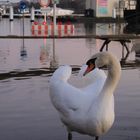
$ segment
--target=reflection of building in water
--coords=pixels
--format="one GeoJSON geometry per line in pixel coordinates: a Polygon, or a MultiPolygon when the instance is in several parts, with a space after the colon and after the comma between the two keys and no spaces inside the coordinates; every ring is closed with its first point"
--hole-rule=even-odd
{"type": "MultiPolygon", "coordinates": [[[[96,31],[95,27],[95,23],[90,22],[86,21],[88,22],[85,21],[84,23],[85,31],[86,35],[95,34],[95,29],[96,31]]],[[[93,53],[92,50],[95,49],[95,39],[93,38],[86,38],[86,46],[89,50],[90,53],[90,57],[93,53]]]]}
{"type": "Polygon", "coordinates": [[[50,68],[57,68],[59,64],[58,61],[58,59],[52,59],[50,63],[50,68]]]}
{"type": "Polygon", "coordinates": [[[96,29],[95,33],[98,35],[107,35],[118,34],[123,33],[124,25],[125,24],[114,23],[116,24],[112,23],[108,24],[109,23],[105,24],[107,23],[103,23],[101,24],[96,24],[96,28],[94,29],[96,29]]]}
{"type": "Polygon", "coordinates": [[[47,66],[49,68],[53,68],[58,66],[58,59],[56,58],[55,49],[55,40],[56,39],[50,40],[54,42],[49,42],[51,41],[44,38],[44,40],[42,41],[44,41],[42,46],[40,48],[40,60],[41,64],[47,66]]]}
{"type": "Polygon", "coordinates": [[[13,21],[9,22],[10,24],[10,34],[13,35],[14,34],[13,25],[13,21]]]}
{"type": "Polygon", "coordinates": [[[41,64],[46,65],[48,67],[50,67],[50,48],[51,44],[47,43],[47,41],[48,40],[44,39],[44,43],[40,48],[40,60],[41,64]]]}
{"type": "Polygon", "coordinates": [[[5,64],[7,59],[9,55],[9,50],[5,49],[7,50],[3,49],[0,49],[0,64],[2,68],[2,64],[5,64]]]}
{"type": "Polygon", "coordinates": [[[47,64],[45,63],[49,60],[49,56],[48,47],[43,45],[43,46],[40,47],[40,62],[43,64],[47,64]]]}
{"type": "Polygon", "coordinates": [[[97,30],[94,32],[98,35],[102,35],[106,34],[109,35],[107,34],[112,34],[112,30],[111,29],[113,28],[110,28],[109,24],[105,24],[104,23],[100,24],[96,24],[96,28],[95,29],[97,30]]]}
{"type": "Polygon", "coordinates": [[[139,61],[140,61],[140,40],[135,40],[133,43],[132,50],[130,50],[135,52],[135,59],[139,61]]]}
{"type": "Polygon", "coordinates": [[[58,67],[59,63],[58,62],[58,57],[57,59],[55,50],[56,44],[56,42],[54,41],[56,41],[54,37],[53,39],[53,43],[52,50],[52,54],[50,64],[50,68],[54,68],[58,67]]]}
{"type": "Polygon", "coordinates": [[[21,58],[21,60],[25,60],[27,57],[27,51],[25,45],[24,39],[23,37],[21,48],[20,54],[21,58]]]}
{"type": "Polygon", "coordinates": [[[95,33],[95,23],[87,21],[85,21],[84,24],[86,35],[93,34],[95,33]]]}

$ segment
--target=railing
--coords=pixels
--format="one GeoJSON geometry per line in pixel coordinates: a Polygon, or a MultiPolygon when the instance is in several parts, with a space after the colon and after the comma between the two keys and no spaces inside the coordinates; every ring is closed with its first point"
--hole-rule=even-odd
{"type": "Polygon", "coordinates": [[[33,36],[23,35],[25,36],[19,35],[14,35],[0,36],[0,39],[24,39],[22,38],[27,39],[43,39],[41,38],[51,39],[55,38],[56,39],[73,39],[92,38],[105,40],[103,39],[109,39],[113,41],[113,40],[116,41],[114,40],[119,40],[134,39],[140,39],[140,35],[132,34],[123,34],[121,35],[80,35],[64,36],[33,36]]]}

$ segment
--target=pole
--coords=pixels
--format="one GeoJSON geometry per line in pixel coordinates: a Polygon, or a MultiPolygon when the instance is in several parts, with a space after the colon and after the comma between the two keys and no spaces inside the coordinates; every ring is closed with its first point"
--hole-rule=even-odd
{"type": "Polygon", "coordinates": [[[24,10],[22,15],[23,17],[23,48],[24,46],[24,10]]]}
{"type": "Polygon", "coordinates": [[[25,49],[24,36],[24,10],[22,15],[23,17],[22,16],[23,20],[23,36],[21,50],[21,54],[20,54],[23,60],[27,55],[27,53],[25,49]]]}
{"type": "Polygon", "coordinates": [[[14,6],[10,5],[10,21],[13,21],[13,7],[14,6]]]}
{"type": "Polygon", "coordinates": [[[56,2],[54,0],[53,9],[53,18],[54,30],[54,35],[56,35],[56,2]]]}
{"type": "MultiPolygon", "coordinates": [[[[55,37],[56,33],[56,2],[54,0],[53,7],[53,18],[54,30],[53,29],[54,32],[53,34],[55,37]]],[[[55,63],[55,38],[53,38],[53,57],[55,63]]]]}
{"type": "Polygon", "coordinates": [[[10,22],[10,34],[13,35],[13,22],[10,22]]]}
{"type": "Polygon", "coordinates": [[[46,18],[47,16],[45,11],[44,16],[44,21],[46,24],[46,18]]]}
{"type": "Polygon", "coordinates": [[[35,13],[34,12],[34,7],[32,7],[31,10],[31,22],[34,22],[35,13]]]}
{"type": "Polygon", "coordinates": [[[120,34],[121,24],[120,25],[121,12],[121,0],[119,0],[119,5],[118,9],[119,7],[118,11],[119,9],[118,22],[118,34],[120,34]]]}
{"type": "Polygon", "coordinates": [[[56,61],[55,58],[55,38],[53,38],[53,61],[55,62],[56,61]]]}
{"type": "MultiPolygon", "coordinates": [[[[56,2],[54,0],[53,5],[53,26],[54,24],[53,28],[54,26],[53,32],[53,36],[57,35],[56,34],[56,2]]],[[[53,65],[54,67],[56,62],[55,57],[55,38],[53,38],[53,65]]]]}

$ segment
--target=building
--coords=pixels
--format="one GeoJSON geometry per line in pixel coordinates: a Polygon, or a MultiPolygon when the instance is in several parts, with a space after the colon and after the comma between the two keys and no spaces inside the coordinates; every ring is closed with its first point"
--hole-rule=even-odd
{"type": "Polygon", "coordinates": [[[116,10],[118,9],[120,5],[119,6],[120,1],[124,1],[122,0],[86,0],[86,12],[84,12],[88,15],[89,12],[90,16],[101,17],[113,17],[115,13],[116,14],[118,13],[114,10],[116,9],[116,10]]]}

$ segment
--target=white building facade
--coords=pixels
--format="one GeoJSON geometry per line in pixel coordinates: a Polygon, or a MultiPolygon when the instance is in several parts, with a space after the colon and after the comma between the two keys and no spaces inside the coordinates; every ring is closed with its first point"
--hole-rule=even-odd
{"type": "Polygon", "coordinates": [[[86,9],[92,9],[94,12],[94,16],[97,17],[113,17],[115,13],[116,14],[117,14],[115,10],[116,9],[120,8],[119,7],[119,1],[121,0],[86,0],[86,9]]]}

